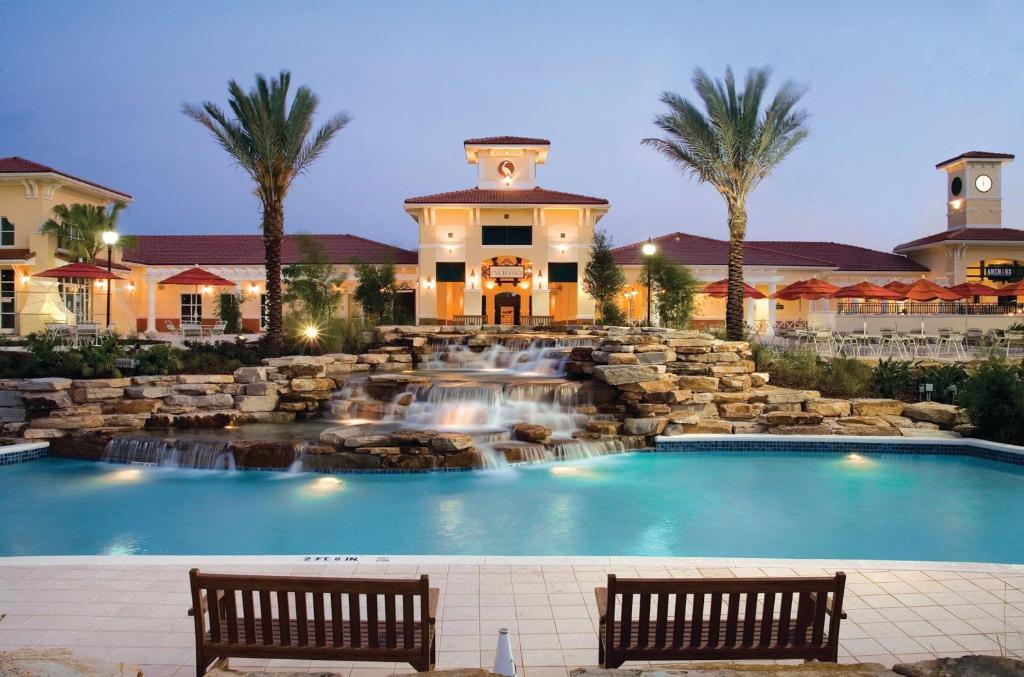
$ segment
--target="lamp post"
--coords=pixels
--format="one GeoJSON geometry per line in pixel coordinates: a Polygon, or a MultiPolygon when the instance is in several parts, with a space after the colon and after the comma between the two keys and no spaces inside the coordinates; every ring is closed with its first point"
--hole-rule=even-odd
{"type": "MultiPolygon", "coordinates": [[[[119,236],[117,232],[113,230],[107,230],[102,233],[101,237],[103,242],[107,247],[107,272],[112,273],[112,248],[117,243],[119,236]]],[[[109,276],[106,282],[106,327],[110,327],[111,311],[112,280],[109,276]]]]}
{"type": "Polygon", "coordinates": [[[647,287],[647,326],[651,327],[652,288],[651,269],[652,257],[656,253],[657,248],[650,239],[642,246],[642,252],[645,257],[645,263],[647,287]]]}

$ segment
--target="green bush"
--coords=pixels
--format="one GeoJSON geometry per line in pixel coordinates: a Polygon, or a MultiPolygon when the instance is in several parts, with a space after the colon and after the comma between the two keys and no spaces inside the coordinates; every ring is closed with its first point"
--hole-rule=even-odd
{"type": "Polygon", "coordinates": [[[772,384],[784,387],[803,389],[816,389],[820,384],[823,373],[823,363],[813,351],[805,349],[779,351],[775,356],[769,369],[772,384]]]}
{"type": "Polygon", "coordinates": [[[228,334],[236,334],[240,333],[242,326],[242,317],[241,306],[242,298],[241,294],[235,293],[225,293],[218,296],[218,305],[216,314],[219,320],[225,323],[224,331],[228,334]]]}
{"type": "Polygon", "coordinates": [[[953,404],[955,399],[954,393],[958,392],[962,388],[968,377],[967,371],[962,363],[950,363],[941,365],[931,365],[920,368],[918,378],[919,384],[933,384],[932,400],[953,404]]]}
{"type": "Polygon", "coordinates": [[[1023,370],[1021,364],[1013,365],[998,357],[991,357],[984,362],[967,378],[959,395],[959,403],[970,419],[978,437],[998,442],[1024,445],[1024,383],[1021,379],[1023,370]]]}
{"type": "Polygon", "coordinates": [[[891,357],[880,361],[874,370],[873,379],[874,387],[877,395],[884,398],[897,399],[907,398],[916,380],[914,367],[912,362],[908,360],[895,360],[891,357]]]}
{"type": "Polygon", "coordinates": [[[185,363],[183,357],[184,351],[169,344],[157,344],[147,348],[137,347],[134,356],[138,363],[135,369],[139,374],[148,375],[164,375],[181,373],[185,363]]]}
{"type": "Polygon", "coordinates": [[[310,354],[343,353],[356,354],[364,352],[367,345],[366,334],[376,326],[366,318],[332,318],[318,328],[318,335],[314,338],[307,337],[304,332],[307,324],[302,316],[290,313],[285,319],[285,334],[289,352],[293,354],[310,354]]]}
{"type": "Polygon", "coordinates": [[[825,395],[832,397],[862,397],[872,393],[874,382],[874,370],[870,365],[855,358],[835,358],[823,364],[818,381],[817,389],[825,395]]]}
{"type": "Polygon", "coordinates": [[[181,356],[182,360],[181,373],[194,374],[228,374],[242,366],[258,366],[263,358],[270,356],[266,343],[262,340],[254,342],[248,342],[240,338],[233,342],[223,341],[215,343],[197,343],[187,342],[181,356]]]}

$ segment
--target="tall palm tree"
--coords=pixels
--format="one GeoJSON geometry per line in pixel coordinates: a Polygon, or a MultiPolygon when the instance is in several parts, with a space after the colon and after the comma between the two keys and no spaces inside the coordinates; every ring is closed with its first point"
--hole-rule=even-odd
{"type": "Polygon", "coordinates": [[[235,80],[229,82],[229,102],[232,118],[213,102],[205,101],[198,105],[184,104],[183,112],[207,128],[223,148],[256,183],[255,192],[262,205],[262,232],[265,249],[268,314],[267,340],[272,350],[279,350],[283,344],[281,269],[281,250],[284,233],[284,201],[295,177],[309,168],[322,154],[335,134],[348,124],[350,117],[342,113],[331,117],[312,135],[313,118],[319,102],[312,90],[304,86],[298,87],[289,107],[290,72],[282,71],[275,80],[257,74],[255,87],[245,92],[235,80]]]}
{"type": "MultiPolygon", "coordinates": [[[[54,235],[57,240],[57,246],[65,251],[68,258],[72,261],[94,262],[99,254],[106,246],[102,240],[102,232],[109,230],[117,231],[118,216],[125,207],[124,203],[115,203],[110,207],[76,203],[69,205],[54,205],[53,210],[54,217],[45,222],[40,228],[41,232],[54,235]]],[[[121,236],[119,243],[120,247],[131,246],[131,240],[126,236],[121,236]]]]}
{"type": "Polygon", "coordinates": [[[660,100],[669,107],[669,112],[655,117],[655,123],[666,135],[662,138],[645,138],[642,143],[660,152],[687,174],[714,186],[726,201],[730,241],[728,264],[728,289],[726,319],[727,337],[732,340],[743,339],[743,245],[747,224],[746,201],[752,190],[795,148],[808,136],[806,111],[794,109],[805,91],[791,82],[785,82],[762,112],[762,103],[770,76],[770,69],[752,69],[747,73],[743,91],[738,91],[732,69],[727,68],[724,80],[713,80],[699,67],[693,76],[693,85],[704,106],[704,112],[679,94],[664,92],[660,100]]]}

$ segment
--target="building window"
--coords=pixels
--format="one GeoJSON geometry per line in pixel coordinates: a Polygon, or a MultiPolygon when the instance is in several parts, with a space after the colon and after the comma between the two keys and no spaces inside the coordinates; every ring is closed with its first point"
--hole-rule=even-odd
{"type": "Polygon", "coordinates": [[[259,296],[260,313],[259,326],[260,331],[264,331],[269,323],[268,314],[268,304],[267,295],[264,293],[259,296]]]}
{"type": "Polygon", "coordinates": [[[93,293],[93,280],[75,278],[73,279],[60,279],[58,283],[58,291],[68,311],[74,316],[77,323],[91,322],[93,318],[92,309],[93,293]]]}
{"type": "Polygon", "coordinates": [[[465,262],[438,262],[436,265],[436,282],[450,282],[465,283],[466,278],[465,267],[465,262]]]}
{"type": "MultiPolygon", "coordinates": [[[[13,268],[0,270],[0,329],[4,332],[13,332],[15,329],[15,277],[13,268]]],[[[7,223],[5,219],[3,223],[7,223]]]]}
{"type": "Polygon", "coordinates": [[[0,217],[0,246],[9,247],[13,247],[15,242],[14,224],[9,221],[6,217],[0,217]]]}
{"type": "Polygon", "coordinates": [[[482,226],[482,245],[532,245],[532,226],[482,226]]]}
{"type": "Polygon", "coordinates": [[[180,318],[181,322],[201,322],[202,318],[202,295],[195,293],[184,293],[180,295],[180,318]]]}
{"type": "Polygon", "coordinates": [[[578,264],[575,262],[551,262],[549,265],[549,283],[576,283],[578,280],[578,264]]]}

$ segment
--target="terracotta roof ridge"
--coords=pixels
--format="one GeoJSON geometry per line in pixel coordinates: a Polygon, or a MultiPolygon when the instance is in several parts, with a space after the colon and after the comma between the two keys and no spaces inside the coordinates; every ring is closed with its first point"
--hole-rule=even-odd
{"type": "MultiPolygon", "coordinates": [[[[7,161],[17,161],[29,166],[25,171],[28,173],[50,173],[111,193],[122,196],[130,200],[133,197],[129,194],[91,180],[85,179],[44,164],[16,155],[14,156],[0,157],[0,163],[7,161]]],[[[8,171],[0,170],[0,174],[7,173],[13,174],[22,173],[17,170],[12,170],[8,171]]]]}
{"type": "Polygon", "coordinates": [[[796,258],[824,264],[828,267],[839,267],[836,262],[803,255],[763,246],[750,244],[748,241],[744,241],[744,246],[757,250],[790,256],[796,258]]]}

